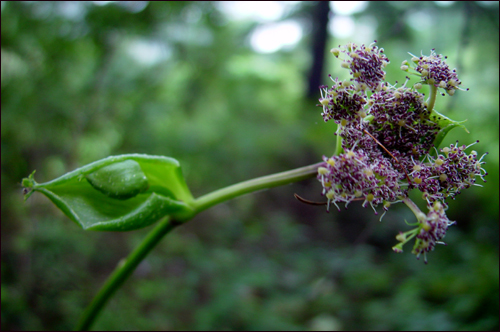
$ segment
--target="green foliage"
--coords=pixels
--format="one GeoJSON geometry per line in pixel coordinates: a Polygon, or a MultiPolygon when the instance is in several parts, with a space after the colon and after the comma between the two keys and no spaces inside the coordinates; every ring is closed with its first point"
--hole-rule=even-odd
{"type": "MultiPolygon", "coordinates": [[[[109,157],[77,169],[49,182],[39,184],[34,181],[32,172],[29,178],[23,179],[23,186],[42,193],[47,197],[72,220],[86,230],[117,231],[129,231],[148,226],[167,215],[190,213],[189,204],[193,199],[181,173],[178,161],[173,158],[135,154],[109,157]]],[[[32,195],[31,191],[26,195],[32,195]]]]}
{"type": "MultiPolygon", "coordinates": [[[[180,161],[191,191],[197,196],[246,179],[310,164],[335,151],[334,125],[324,124],[316,101],[303,98],[311,56],[309,31],[294,49],[258,55],[248,45],[253,27],[262,23],[229,19],[213,2],[150,2],[141,10],[126,9],[119,2],[101,6],[88,2],[72,11],[72,2],[2,2],[1,38],[2,58],[1,136],[2,190],[2,330],[70,330],[112,269],[146,236],[148,228],[126,233],[82,232],[41,195],[34,195],[23,205],[20,180],[36,168],[39,182],[49,181],[77,167],[108,156],[133,152],[173,156],[180,161]],[[129,51],[136,42],[159,46],[164,57],[153,63],[139,62],[129,51]]],[[[337,214],[294,202],[294,191],[314,201],[320,184],[309,181],[248,196],[211,209],[177,230],[151,253],[104,311],[94,328],[101,330],[267,330],[271,329],[432,330],[498,330],[498,192],[498,89],[498,5],[464,1],[441,7],[437,2],[369,2],[368,8],[352,16],[360,33],[343,39],[331,35],[327,49],[350,41],[367,44],[376,38],[394,63],[433,48],[447,56],[469,92],[458,91],[453,97],[437,98],[436,109],[452,119],[466,119],[470,135],[461,130],[452,131],[442,142],[467,144],[479,138],[478,155],[489,152],[485,167],[489,174],[484,188],[470,188],[450,203],[449,217],[458,223],[446,236],[447,245],[434,252],[428,265],[416,264],[412,255],[398,256],[389,250],[404,219],[413,222],[415,217],[394,206],[380,224],[372,212],[355,205],[337,214]]],[[[313,26],[310,2],[304,2],[287,16],[313,26]]],[[[338,60],[327,57],[324,72],[340,77],[348,72],[337,70],[338,60]]],[[[397,65],[388,67],[387,80],[405,82],[397,65]]]]}
{"type": "Polygon", "coordinates": [[[456,121],[449,118],[440,113],[435,110],[433,110],[430,116],[430,120],[438,125],[440,129],[439,130],[437,135],[433,143],[436,148],[440,147],[443,140],[449,132],[451,130],[457,127],[461,127],[468,133],[469,133],[465,126],[462,124],[468,120],[460,121],[456,121]]]}

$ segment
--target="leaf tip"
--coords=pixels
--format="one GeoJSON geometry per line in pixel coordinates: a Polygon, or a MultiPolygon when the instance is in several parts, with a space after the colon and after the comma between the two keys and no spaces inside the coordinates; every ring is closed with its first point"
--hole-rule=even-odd
{"type": "Polygon", "coordinates": [[[25,201],[31,196],[34,191],[33,189],[36,184],[35,180],[34,179],[34,175],[36,171],[35,169],[27,178],[23,178],[21,184],[23,186],[23,190],[24,200],[25,201]]]}

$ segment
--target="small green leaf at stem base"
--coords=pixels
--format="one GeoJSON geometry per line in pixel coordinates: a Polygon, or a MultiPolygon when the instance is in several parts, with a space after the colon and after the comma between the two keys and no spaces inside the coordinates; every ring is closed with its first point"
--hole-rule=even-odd
{"type": "Polygon", "coordinates": [[[462,124],[468,120],[459,121],[455,121],[445,116],[434,110],[433,110],[430,116],[430,120],[439,126],[440,130],[439,130],[433,143],[436,148],[438,148],[449,131],[456,127],[461,127],[468,133],[469,133],[465,126],[462,124]]]}

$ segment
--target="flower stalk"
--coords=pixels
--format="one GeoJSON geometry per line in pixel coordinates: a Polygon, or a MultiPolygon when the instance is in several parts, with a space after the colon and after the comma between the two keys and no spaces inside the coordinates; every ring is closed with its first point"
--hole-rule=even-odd
{"type": "Polygon", "coordinates": [[[160,241],[164,236],[183,223],[188,221],[201,212],[211,207],[242,195],[257,191],[300,181],[310,178],[316,177],[317,170],[321,163],[315,164],[283,172],[257,178],[239,183],[213,192],[200,197],[191,203],[192,213],[175,215],[175,219],[167,218],[159,222],[151,232],[146,237],[137,248],[132,251],[127,258],[121,261],[107,280],[93,300],[84,312],[76,327],[80,331],[90,329],[93,323],[107,302],[110,298],[128,278],[139,264],[147,255],[160,241]]]}
{"type": "Polygon", "coordinates": [[[262,189],[266,189],[316,177],[318,168],[322,163],[315,164],[299,168],[292,170],[261,177],[236,184],[213,192],[200,197],[193,202],[192,205],[195,215],[196,214],[210,207],[231,199],[238,196],[257,191],[262,189]]]}

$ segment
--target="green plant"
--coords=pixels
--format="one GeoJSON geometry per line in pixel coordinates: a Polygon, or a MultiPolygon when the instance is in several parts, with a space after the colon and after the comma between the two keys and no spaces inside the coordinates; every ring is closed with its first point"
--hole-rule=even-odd
{"type": "Polygon", "coordinates": [[[432,50],[430,56],[412,57],[410,62],[404,60],[401,69],[418,77],[418,81],[411,87],[406,87],[410,79],[399,87],[386,84],[383,69],[389,62],[383,51],[373,44],[359,47],[353,43],[341,48],[331,49],[335,57],[345,56],[342,67],[350,70],[352,79],[344,81],[333,79],[333,87],[322,86],[320,102],[323,120],[337,122],[337,143],[333,157],[324,156],[322,162],[300,168],[239,183],[196,198],[192,196],[181,172],[179,162],[173,158],[135,154],[108,157],[68,173],[52,181],[38,184],[34,179],[34,172],[22,181],[26,200],[35,190],[45,195],[72,220],[86,230],[130,231],[158,223],[142,242],[112,274],[87,309],[78,325],[78,329],[88,329],[111,296],[162,238],[174,228],[188,221],[205,209],[243,194],[316,177],[322,185],[322,193],[327,199],[327,211],[332,203],[339,209],[338,202],[348,204],[353,201],[363,201],[363,207],[370,205],[377,215],[376,207],[381,204],[385,213],[393,203],[404,202],[416,216],[415,228],[395,237],[399,242],[392,250],[402,253],[404,244],[415,238],[412,251],[418,258],[430,251],[444,238],[447,228],[454,223],[445,214],[447,198],[453,198],[463,190],[475,184],[476,176],[484,180],[483,157],[478,158],[476,151],[464,152],[469,146],[453,145],[437,150],[443,139],[454,127],[463,127],[462,122],[454,121],[437,112],[434,107],[439,88],[452,96],[461,84],[454,70],[450,70],[443,57],[432,50]],[[429,212],[424,214],[408,196],[411,189],[417,189],[423,193],[429,212]],[[431,92],[426,102],[423,93],[417,91],[428,84],[431,92]]]}

